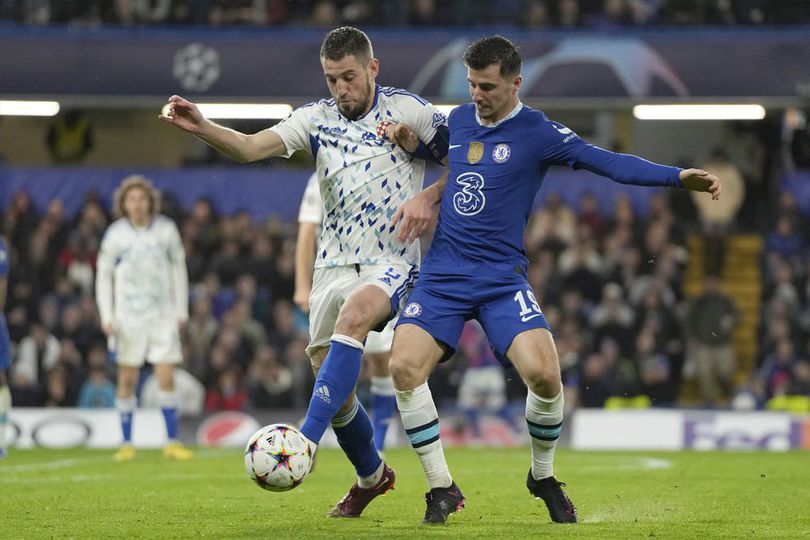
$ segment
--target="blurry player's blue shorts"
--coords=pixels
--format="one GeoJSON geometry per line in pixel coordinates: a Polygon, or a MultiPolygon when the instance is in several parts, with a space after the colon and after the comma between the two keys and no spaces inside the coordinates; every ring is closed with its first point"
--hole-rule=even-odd
{"type": "Polygon", "coordinates": [[[7,328],[6,320],[4,315],[0,312],[0,370],[7,369],[10,365],[10,358],[11,354],[10,343],[10,339],[7,328]]]}
{"type": "Polygon", "coordinates": [[[396,325],[413,324],[422,328],[437,340],[445,344],[450,350],[443,360],[449,358],[456,349],[465,321],[474,318],[480,322],[499,361],[505,366],[512,365],[506,358],[506,353],[515,337],[525,331],[537,328],[549,329],[549,325],[541,311],[526,277],[515,272],[499,272],[499,275],[475,276],[442,275],[422,272],[396,325]]]}

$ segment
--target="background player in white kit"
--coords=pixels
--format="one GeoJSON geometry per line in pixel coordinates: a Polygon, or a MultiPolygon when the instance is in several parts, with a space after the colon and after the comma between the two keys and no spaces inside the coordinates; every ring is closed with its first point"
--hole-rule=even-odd
{"type": "MultiPolygon", "coordinates": [[[[395,320],[391,320],[381,332],[370,332],[365,342],[364,355],[371,368],[371,392],[372,420],[374,432],[374,445],[379,452],[383,451],[387,430],[396,407],[395,390],[388,366],[393,338],[395,320]]],[[[317,246],[317,239],[323,218],[323,205],[318,184],[317,173],[313,173],[309,179],[300,205],[298,219],[298,230],[295,257],[296,262],[294,302],[304,313],[309,313],[309,300],[312,287],[312,272],[317,246]]]]}
{"type": "Polygon", "coordinates": [[[182,361],[179,331],[188,319],[188,282],[184,251],[175,222],[159,214],[161,196],[149,180],[141,176],[132,176],[125,179],[114,194],[114,212],[119,218],[108,227],[103,238],[97,263],[96,296],[103,331],[115,346],[110,348],[118,367],[117,406],[121,416],[123,444],[114,457],[120,462],[135,458],[135,450],[131,443],[132,417],[137,402],[134,393],[140,369],[147,360],[152,364],[160,388],[159,398],[167,429],[168,441],[162,454],[168,459],[189,460],[193,454],[177,441],[177,397],[174,391],[174,366],[182,361]]]}
{"type": "Polygon", "coordinates": [[[373,443],[373,430],[367,414],[356,398],[355,387],[360,370],[364,339],[372,329],[381,328],[396,315],[418,274],[419,245],[399,243],[392,220],[402,215],[400,227],[418,235],[430,221],[432,203],[439,198],[432,187],[421,192],[425,163],[386,139],[387,124],[403,123],[411,126],[423,144],[414,154],[439,161],[446,157],[448,144],[446,117],[423,99],[404,90],[377,86],[375,80],[380,68],[367,35],[354,27],[341,27],[326,34],[319,57],[332,98],[298,108],[286,120],[257,134],[247,135],[219,125],[203,117],[196,105],[178,96],[172,96],[159,118],[195,135],[219,151],[237,161],[248,162],[275,156],[288,157],[299,149],[314,154],[324,209],[323,231],[315,265],[311,299],[309,355],[317,375],[314,391],[301,430],[315,450],[330,422],[344,451],[357,470],[358,481],[328,515],[335,517],[358,517],[371,500],[393,488],[395,474],[381,459],[373,443]]]}

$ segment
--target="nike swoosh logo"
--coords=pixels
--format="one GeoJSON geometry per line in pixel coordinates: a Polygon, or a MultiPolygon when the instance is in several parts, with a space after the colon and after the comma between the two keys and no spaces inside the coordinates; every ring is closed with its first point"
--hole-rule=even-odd
{"type": "Polygon", "coordinates": [[[554,124],[555,129],[560,133],[566,135],[564,134],[568,134],[572,133],[572,130],[564,126],[558,127],[555,125],[554,124]]]}
{"type": "Polygon", "coordinates": [[[456,148],[463,146],[459,144],[456,145],[449,145],[448,150],[456,148]]]}
{"type": "Polygon", "coordinates": [[[533,315],[523,316],[521,319],[522,322],[526,322],[534,318],[541,316],[541,314],[531,314],[533,315]]]}

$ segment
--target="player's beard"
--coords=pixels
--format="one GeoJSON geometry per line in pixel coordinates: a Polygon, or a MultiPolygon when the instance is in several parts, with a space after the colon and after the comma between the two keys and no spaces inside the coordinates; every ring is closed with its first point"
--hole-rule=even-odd
{"type": "Polygon", "coordinates": [[[338,107],[342,115],[349,120],[354,121],[366,112],[366,110],[369,106],[373,93],[373,87],[369,82],[366,86],[366,90],[365,94],[354,101],[344,106],[337,98],[338,107]]]}

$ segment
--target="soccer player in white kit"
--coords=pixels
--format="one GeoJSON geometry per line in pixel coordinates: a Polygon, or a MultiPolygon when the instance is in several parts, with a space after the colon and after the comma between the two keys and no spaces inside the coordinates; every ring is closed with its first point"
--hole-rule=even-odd
{"type": "Polygon", "coordinates": [[[136,406],[135,389],[140,369],[147,360],[152,364],[159,386],[159,398],[167,429],[168,442],[163,451],[164,458],[186,460],[193,454],[177,440],[177,398],[174,388],[174,366],[182,361],[179,331],[188,319],[188,282],[184,251],[175,222],[160,214],[160,195],[147,178],[135,175],[125,179],[114,194],[114,213],[120,217],[109,226],[104,235],[97,261],[96,296],[102,327],[111,344],[110,351],[118,365],[117,404],[121,417],[123,444],[113,457],[120,462],[135,458],[135,450],[131,442],[133,412],[136,406]]]}
{"type": "Polygon", "coordinates": [[[430,222],[432,203],[439,198],[434,187],[422,190],[425,164],[418,156],[440,161],[446,157],[448,144],[446,117],[423,99],[400,89],[380,86],[374,83],[380,67],[367,36],[356,28],[342,27],[328,33],[321,47],[320,60],[332,98],[300,107],[279,124],[249,136],[205,119],[196,105],[181,97],[172,95],[159,118],[191,133],[238,162],[250,162],[274,156],[288,157],[299,149],[314,155],[324,210],[323,229],[317,255],[310,299],[310,343],[307,350],[317,375],[314,390],[301,430],[315,450],[330,422],[345,453],[355,467],[359,479],[328,515],[335,517],[357,517],[374,498],[394,488],[394,474],[375,450],[371,422],[354,394],[367,334],[395,317],[418,274],[419,244],[398,242],[395,222],[408,238],[419,235],[430,222]],[[388,124],[404,123],[412,127],[422,144],[412,155],[389,140],[388,124]]]}
{"type": "MultiPolygon", "coordinates": [[[[371,390],[372,421],[374,433],[374,444],[377,450],[382,453],[389,424],[396,408],[395,390],[388,366],[394,333],[395,320],[391,320],[381,332],[370,332],[365,342],[364,355],[371,365],[371,390]]],[[[323,205],[319,190],[317,173],[313,173],[310,177],[300,204],[298,219],[299,226],[296,244],[295,290],[293,300],[302,311],[309,314],[309,299],[312,288],[312,272],[317,244],[317,238],[323,218],[323,205]]]]}

